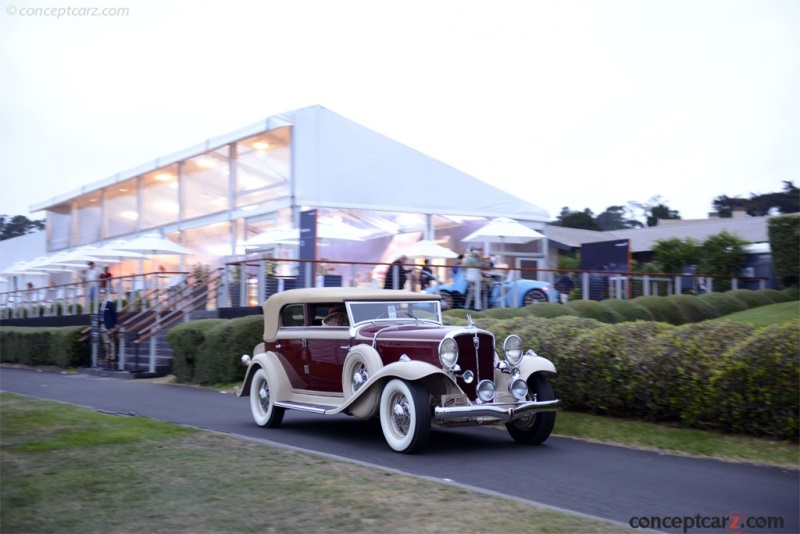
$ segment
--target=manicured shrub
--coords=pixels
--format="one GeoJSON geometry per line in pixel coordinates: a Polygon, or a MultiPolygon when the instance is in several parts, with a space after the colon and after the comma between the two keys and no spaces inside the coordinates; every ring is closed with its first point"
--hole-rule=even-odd
{"type": "Polygon", "coordinates": [[[748,309],[744,303],[733,296],[726,293],[713,292],[711,293],[707,293],[697,296],[698,300],[712,305],[717,310],[717,316],[720,317],[748,309]]]}
{"type": "Polygon", "coordinates": [[[476,312],[460,308],[455,309],[451,309],[443,311],[443,315],[454,317],[466,318],[467,314],[473,314],[476,312]]]}
{"type": "Polygon", "coordinates": [[[670,300],[666,297],[650,296],[641,296],[630,301],[635,304],[640,305],[648,309],[653,316],[655,321],[664,322],[674,325],[681,325],[690,321],[683,311],[675,302],[670,300]]]}
{"type": "Polygon", "coordinates": [[[578,312],[567,306],[554,303],[541,303],[533,306],[530,306],[523,308],[528,316],[533,317],[550,318],[568,315],[579,316],[578,312]]]}
{"type": "Polygon", "coordinates": [[[213,326],[208,332],[205,340],[198,353],[195,370],[195,382],[202,384],[216,384],[240,381],[244,378],[245,367],[241,365],[241,355],[246,354],[252,354],[254,347],[261,342],[263,335],[263,316],[253,315],[229,320],[213,326]]]}
{"type": "Polygon", "coordinates": [[[568,408],[591,411],[600,414],[612,414],[616,416],[641,416],[644,410],[643,403],[635,397],[642,389],[642,375],[640,371],[647,353],[643,348],[651,345],[656,336],[672,328],[668,324],[653,322],[635,322],[610,325],[604,325],[594,329],[586,330],[576,338],[565,353],[559,355],[558,371],[559,383],[564,385],[559,394],[568,408]]]}
{"type": "Polygon", "coordinates": [[[715,318],[719,316],[716,308],[705,301],[699,300],[696,296],[690,295],[671,295],[665,298],[675,303],[691,323],[699,322],[715,318]]]}
{"type": "Polygon", "coordinates": [[[739,289],[726,292],[729,295],[744,303],[749,308],[754,308],[770,304],[773,302],[766,296],[753,290],[743,289],[739,289]]]}
{"type": "Polygon", "coordinates": [[[765,435],[780,439],[798,440],[798,415],[800,401],[800,319],[759,329],[746,341],[732,348],[728,363],[719,374],[712,379],[711,389],[719,394],[716,403],[720,408],[720,421],[726,430],[757,435],[765,435]]]}
{"type": "Polygon", "coordinates": [[[800,286],[795,285],[790,287],[785,288],[780,291],[783,294],[787,296],[792,300],[800,300],[800,286]]]}
{"type": "Polygon", "coordinates": [[[624,322],[623,316],[617,312],[606,306],[601,302],[590,300],[581,300],[577,301],[568,302],[565,306],[578,313],[581,317],[593,319],[606,323],[617,323],[624,322]]]}
{"type": "Polygon", "coordinates": [[[771,301],[771,303],[778,303],[787,302],[793,300],[789,295],[783,292],[777,290],[771,289],[762,289],[755,292],[763,295],[771,301]]]}
{"type": "Polygon", "coordinates": [[[628,322],[640,320],[645,321],[653,321],[654,318],[651,312],[643,306],[639,305],[627,300],[617,299],[608,299],[603,301],[603,304],[621,315],[624,321],[628,322]]]}
{"type": "Polygon", "coordinates": [[[32,366],[42,366],[46,365],[67,368],[86,366],[91,365],[91,355],[89,342],[81,340],[85,326],[71,326],[69,327],[0,327],[0,361],[7,363],[16,363],[32,366]]]}
{"type": "Polygon", "coordinates": [[[209,332],[213,327],[226,321],[225,319],[201,319],[180,324],[171,329],[167,334],[167,340],[172,350],[173,373],[177,382],[194,382],[198,355],[202,346],[205,342],[209,332]]]}
{"type": "Polygon", "coordinates": [[[684,325],[660,334],[648,348],[641,370],[643,381],[638,397],[644,401],[645,409],[643,415],[645,419],[656,421],[680,421],[689,426],[705,427],[709,421],[716,421],[716,395],[709,386],[710,379],[720,367],[722,358],[734,346],[748,339],[755,329],[752,325],[720,321],[707,321],[701,323],[684,325]]]}
{"type": "Polygon", "coordinates": [[[490,308],[492,309],[487,309],[480,312],[480,316],[490,318],[505,319],[522,316],[526,314],[525,309],[523,308],[490,308]]]}

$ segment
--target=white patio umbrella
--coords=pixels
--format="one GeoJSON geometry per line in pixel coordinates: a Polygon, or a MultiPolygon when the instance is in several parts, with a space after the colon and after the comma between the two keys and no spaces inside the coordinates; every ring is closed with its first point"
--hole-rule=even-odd
{"type": "Polygon", "coordinates": [[[524,244],[535,240],[545,238],[543,234],[509,218],[501,217],[492,220],[488,223],[460,241],[465,242],[504,243],[517,244],[524,244]]]}
{"type": "Polygon", "coordinates": [[[402,251],[407,257],[416,258],[420,257],[427,258],[455,258],[459,255],[457,253],[430,240],[420,240],[402,251]]]}
{"type": "Polygon", "coordinates": [[[29,276],[42,275],[47,275],[50,273],[35,268],[32,261],[20,260],[0,271],[0,274],[29,276]]]}
{"type": "Polygon", "coordinates": [[[149,259],[147,256],[139,252],[118,249],[117,247],[126,245],[128,243],[124,240],[116,240],[90,251],[90,254],[99,258],[112,258],[121,261],[125,259],[149,259]]]}
{"type": "Polygon", "coordinates": [[[115,245],[114,250],[132,252],[136,252],[147,255],[191,255],[192,253],[183,246],[157,234],[149,234],[136,238],[121,245],[115,245]]]}

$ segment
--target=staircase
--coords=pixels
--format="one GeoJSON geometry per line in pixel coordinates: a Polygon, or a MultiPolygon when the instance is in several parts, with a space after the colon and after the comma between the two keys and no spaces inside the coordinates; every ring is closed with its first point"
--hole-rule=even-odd
{"type": "MultiPolygon", "coordinates": [[[[218,314],[215,301],[221,293],[223,286],[223,272],[221,269],[199,279],[190,275],[185,281],[167,290],[145,292],[129,303],[118,314],[120,319],[116,329],[120,334],[116,362],[104,363],[101,368],[91,374],[101,374],[115,372],[126,372],[133,378],[146,378],[164,376],[172,371],[172,351],[166,337],[170,329],[183,322],[204,318],[217,318],[218,314]],[[207,309],[210,300],[214,309],[207,309]]],[[[91,334],[91,327],[84,332],[86,339],[91,334]]]]}

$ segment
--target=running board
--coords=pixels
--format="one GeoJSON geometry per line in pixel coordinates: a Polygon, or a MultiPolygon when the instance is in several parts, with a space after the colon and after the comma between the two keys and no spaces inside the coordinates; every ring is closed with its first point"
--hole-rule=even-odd
{"type": "Polygon", "coordinates": [[[335,410],[339,406],[312,404],[300,403],[289,401],[274,402],[275,406],[283,408],[319,414],[324,414],[331,410],[335,410]]]}

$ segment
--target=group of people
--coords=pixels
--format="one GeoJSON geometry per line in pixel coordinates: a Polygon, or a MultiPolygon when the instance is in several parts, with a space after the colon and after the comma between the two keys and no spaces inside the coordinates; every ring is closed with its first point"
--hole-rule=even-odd
{"type": "MultiPolygon", "coordinates": [[[[406,283],[409,274],[413,273],[413,269],[407,268],[404,265],[407,260],[407,256],[401,255],[391,264],[387,270],[384,280],[384,289],[403,289],[406,283]]],[[[427,289],[435,278],[429,260],[425,258],[423,266],[418,273],[418,279],[421,291],[427,289]]]]}

